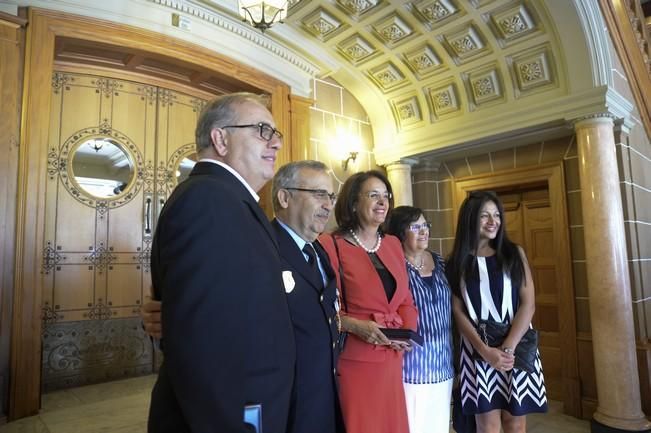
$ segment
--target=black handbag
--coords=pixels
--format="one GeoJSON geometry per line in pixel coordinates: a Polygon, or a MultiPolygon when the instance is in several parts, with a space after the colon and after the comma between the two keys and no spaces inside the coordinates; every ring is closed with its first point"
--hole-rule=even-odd
{"type": "MultiPolygon", "coordinates": [[[[538,332],[530,327],[523,336],[514,350],[515,362],[513,367],[533,374],[536,371],[535,362],[537,356],[538,344],[538,332]]],[[[491,347],[501,347],[512,326],[506,323],[497,322],[493,320],[486,320],[480,319],[476,329],[483,342],[491,347]]],[[[475,350],[472,356],[476,359],[483,360],[480,354],[475,350]]]]}

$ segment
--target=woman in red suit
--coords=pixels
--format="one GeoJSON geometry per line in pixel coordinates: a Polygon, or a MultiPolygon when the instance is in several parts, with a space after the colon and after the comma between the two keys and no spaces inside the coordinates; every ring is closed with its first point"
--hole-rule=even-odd
{"type": "Polygon", "coordinates": [[[402,366],[403,350],[410,350],[407,344],[388,340],[379,328],[405,328],[417,330],[417,311],[409,288],[404,255],[400,242],[396,237],[383,234],[382,226],[393,203],[391,187],[385,176],[379,171],[372,170],[354,174],[344,183],[335,208],[335,215],[338,227],[333,234],[322,235],[319,240],[327,252],[340,281],[339,287],[342,306],[341,323],[343,330],[349,334],[339,360],[337,372],[340,386],[340,399],[347,433],[409,433],[402,379],[402,366]]]}

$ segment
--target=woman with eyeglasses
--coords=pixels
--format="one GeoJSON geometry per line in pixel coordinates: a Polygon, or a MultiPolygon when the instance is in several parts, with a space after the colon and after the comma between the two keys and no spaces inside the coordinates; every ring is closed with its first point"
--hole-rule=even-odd
{"type": "Polygon", "coordinates": [[[528,372],[515,367],[514,350],[530,326],[535,309],[534,286],[530,269],[523,249],[508,239],[506,232],[502,203],[494,193],[486,191],[471,192],[463,202],[459,214],[453,250],[447,262],[446,272],[453,294],[452,301],[454,317],[461,336],[459,371],[461,406],[464,415],[475,415],[477,433],[499,433],[502,428],[505,433],[522,433],[526,431],[526,413],[547,412],[547,399],[539,353],[536,355],[534,371],[528,372]],[[489,347],[481,338],[476,328],[480,319],[510,324],[510,330],[500,347],[489,347]],[[481,360],[474,357],[475,353],[480,354],[481,360]]]}
{"type": "Polygon", "coordinates": [[[327,252],[340,281],[339,286],[342,307],[341,316],[342,329],[348,333],[338,364],[341,406],[347,433],[409,433],[402,379],[403,353],[411,349],[408,343],[389,340],[380,328],[407,328],[416,331],[418,314],[409,287],[404,255],[398,238],[383,233],[383,226],[393,203],[391,185],[380,171],[371,170],[354,174],[344,183],[335,207],[335,215],[338,227],[332,234],[324,234],[318,239],[327,252]]]}
{"type": "Polygon", "coordinates": [[[451,291],[445,275],[444,262],[440,255],[428,249],[429,237],[431,224],[427,222],[421,209],[410,206],[399,206],[392,211],[389,220],[387,233],[396,236],[401,242],[405,256],[410,288],[418,311],[418,332],[424,339],[424,345],[404,354],[403,377],[410,433],[440,433],[449,431],[451,393],[454,378],[451,305],[451,291]]]}

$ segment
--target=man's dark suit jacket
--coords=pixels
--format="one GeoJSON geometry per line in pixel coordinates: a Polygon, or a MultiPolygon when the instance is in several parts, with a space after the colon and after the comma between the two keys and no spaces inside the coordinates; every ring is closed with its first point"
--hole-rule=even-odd
{"type": "Polygon", "coordinates": [[[155,298],[163,301],[162,316],[164,361],[152,394],[148,428],[150,433],[173,433],[244,432],[253,431],[243,423],[244,404],[261,403],[264,433],[283,433],[286,428],[295,367],[295,344],[292,326],[281,278],[281,266],[275,233],[262,210],[242,183],[224,168],[209,162],[198,162],[187,180],[175,188],[161,214],[152,246],[152,279],[155,298]]]}
{"type": "Polygon", "coordinates": [[[337,392],[336,363],[338,353],[337,340],[338,336],[335,305],[336,295],[336,279],[326,254],[317,241],[313,243],[326,274],[327,283],[324,288],[323,280],[311,270],[302,252],[292,237],[275,219],[272,223],[276,233],[281,253],[282,270],[285,274],[290,271],[294,286],[291,291],[285,279],[285,287],[296,340],[297,358],[293,401],[288,430],[289,433],[331,433],[344,432],[337,392]]]}

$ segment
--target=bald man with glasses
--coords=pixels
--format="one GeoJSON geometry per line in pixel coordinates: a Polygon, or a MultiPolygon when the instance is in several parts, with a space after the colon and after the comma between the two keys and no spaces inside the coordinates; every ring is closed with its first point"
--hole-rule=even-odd
{"type": "Polygon", "coordinates": [[[170,196],[158,220],[151,253],[151,272],[154,298],[163,302],[161,343],[164,359],[152,395],[148,424],[149,433],[205,433],[214,432],[247,433],[254,431],[253,426],[244,421],[245,407],[260,406],[262,430],[266,433],[286,432],[295,371],[295,342],[282,277],[279,249],[274,230],[258,203],[258,191],[273,177],[275,160],[283,142],[264,99],[249,93],[223,95],[209,103],[200,114],[196,129],[196,150],[200,159],[186,180],[179,184],[170,196]]]}

